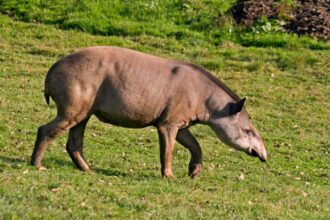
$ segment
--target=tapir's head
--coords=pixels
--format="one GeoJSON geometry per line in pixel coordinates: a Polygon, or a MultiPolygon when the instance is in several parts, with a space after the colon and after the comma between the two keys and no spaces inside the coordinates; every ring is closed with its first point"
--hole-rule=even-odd
{"type": "Polygon", "coordinates": [[[263,141],[255,128],[254,128],[246,111],[243,107],[245,100],[245,98],[240,101],[228,103],[223,109],[217,109],[212,112],[210,118],[210,125],[217,135],[223,142],[236,149],[245,152],[249,155],[258,157],[262,161],[266,161],[267,157],[266,149],[265,149],[263,141]]]}

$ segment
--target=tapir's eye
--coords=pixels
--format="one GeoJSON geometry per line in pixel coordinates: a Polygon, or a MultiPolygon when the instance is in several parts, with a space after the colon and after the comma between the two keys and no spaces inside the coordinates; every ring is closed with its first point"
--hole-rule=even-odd
{"type": "Polygon", "coordinates": [[[244,130],[246,134],[250,135],[254,135],[255,134],[251,131],[253,130],[247,129],[244,130]]]}

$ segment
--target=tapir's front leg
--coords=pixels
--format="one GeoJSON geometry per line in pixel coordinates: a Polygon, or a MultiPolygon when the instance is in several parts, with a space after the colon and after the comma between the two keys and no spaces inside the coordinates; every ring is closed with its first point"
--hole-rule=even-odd
{"type": "Polygon", "coordinates": [[[185,128],[178,131],[176,138],[178,142],[189,150],[191,154],[191,159],[189,165],[188,175],[192,178],[193,178],[199,174],[202,169],[202,151],[199,144],[196,139],[193,135],[188,129],[189,128],[185,128]]]}
{"type": "Polygon", "coordinates": [[[175,140],[178,130],[178,128],[174,126],[159,126],[158,128],[159,142],[160,146],[160,150],[161,170],[162,176],[169,178],[173,177],[172,169],[171,168],[171,164],[173,151],[175,140]]]}

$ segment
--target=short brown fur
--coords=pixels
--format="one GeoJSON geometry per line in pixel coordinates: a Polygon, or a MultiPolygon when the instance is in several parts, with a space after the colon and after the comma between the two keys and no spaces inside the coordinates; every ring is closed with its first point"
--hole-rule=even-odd
{"type": "MultiPolygon", "coordinates": [[[[57,105],[57,115],[55,119],[39,128],[31,160],[32,164],[38,167],[42,167],[41,160],[49,143],[64,132],[69,131],[69,136],[66,147],[70,156],[77,167],[85,171],[91,171],[83,156],[83,138],[86,125],[91,115],[96,115],[101,121],[124,127],[138,128],[152,125],[157,128],[159,136],[161,168],[162,175],[168,177],[173,176],[171,166],[172,155],[175,139],[191,152],[191,160],[189,166],[189,175],[194,178],[202,169],[202,151],[197,141],[187,128],[196,123],[208,124],[214,129],[221,139],[230,145],[249,153],[253,146],[240,147],[235,141],[235,137],[241,137],[242,133],[229,132],[229,127],[238,126],[240,131],[252,126],[246,114],[237,112],[229,113],[227,105],[234,105],[240,98],[220,81],[202,68],[196,65],[158,57],[127,49],[112,47],[90,47],[72,54],[58,61],[50,68],[45,81],[45,94],[46,102],[49,103],[49,96],[57,105]],[[239,118],[234,120],[229,114],[237,114],[239,118]],[[223,123],[222,118],[227,118],[223,123]]],[[[260,158],[265,160],[265,150],[254,148],[260,158]]],[[[254,128],[258,140],[252,140],[260,145],[262,141],[254,128]]]]}

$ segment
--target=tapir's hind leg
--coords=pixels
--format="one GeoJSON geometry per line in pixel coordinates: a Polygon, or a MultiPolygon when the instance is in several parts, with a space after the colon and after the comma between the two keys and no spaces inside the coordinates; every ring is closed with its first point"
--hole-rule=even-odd
{"type": "Polygon", "coordinates": [[[178,142],[189,150],[191,154],[191,159],[189,164],[189,168],[188,175],[192,177],[193,178],[199,174],[202,169],[202,151],[199,144],[196,139],[190,131],[186,128],[178,131],[176,138],[178,142]]]}
{"type": "Polygon", "coordinates": [[[73,120],[69,120],[68,118],[61,116],[58,115],[54,120],[45,125],[41,126],[38,130],[36,139],[33,152],[31,158],[31,164],[37,167],[37,168],[41,168],[42,166],[41,161],[49,143],[57,137],[67,131],[77,123],[73,120]]]}
{"type": "Polygon", "coordinates": [[[89,165],[88,165],[83,156],[83,141],[85,128],[89,119],[90,118],[87,118],[70,129],[69,134],[68,140],[66,145],[66,149],[75,165],[79,168],[84,171],[90,171],[89,165]]]}

